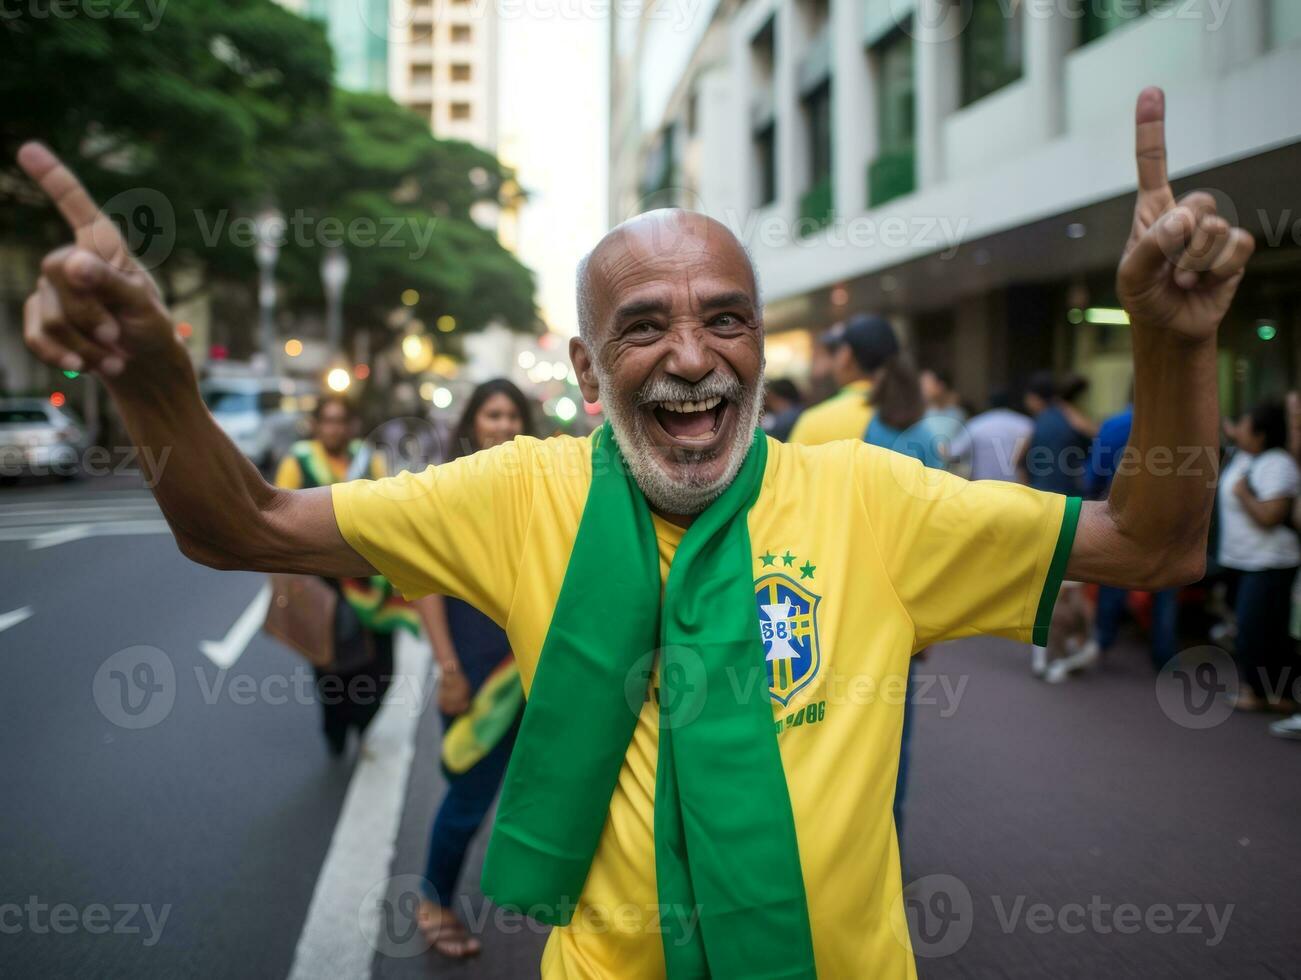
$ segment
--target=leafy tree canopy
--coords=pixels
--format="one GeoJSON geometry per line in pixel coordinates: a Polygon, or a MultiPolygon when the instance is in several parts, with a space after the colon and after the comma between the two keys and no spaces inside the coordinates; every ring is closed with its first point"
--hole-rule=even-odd
{"type": "Polygon", "coordinates": [[[345,296],[349,322],[374,322],[395,306],[403,289],[421,293],[420,316],[454,315],[462,328],[474,329],[496,317],[522,329],[534,326],[531,275],[469,216],[473,205],[497,201],[509,176],[492,155],[460,142],[435,140],[424,122],[384,96],[344,93],[331,87],[332,59],[323,28],[266,0],[26,0],[0,17],[0,90],[7,94],[0,120],[0,240],[44,248],[65,240],[62,223],[17,174],[12,155],[24,139],[43,139],[80,174],[90,190],[119,220],[174,299],[180,267],[200,270],[204,286],[220,281],[251,289],[256,274],[249,219],[268,204],[280,208],[289,224],[278,273],[292,300],[310,308],[321,303],[319,265],[323,246],[339,241],[346,248],[352,270],[345,296]]]}

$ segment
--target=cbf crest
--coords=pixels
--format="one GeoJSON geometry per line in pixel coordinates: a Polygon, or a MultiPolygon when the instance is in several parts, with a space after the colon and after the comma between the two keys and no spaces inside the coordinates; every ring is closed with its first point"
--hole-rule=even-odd
{"type": "Polygon", "coordinates": [[[784,706],[814,679],[820,667],[821,655],[817,623],[817,612],[821,597],[784,573],[774,572],[761,576],[755,583],[760,630],[765,656],[770,695],[774,701],[784,706]]]}

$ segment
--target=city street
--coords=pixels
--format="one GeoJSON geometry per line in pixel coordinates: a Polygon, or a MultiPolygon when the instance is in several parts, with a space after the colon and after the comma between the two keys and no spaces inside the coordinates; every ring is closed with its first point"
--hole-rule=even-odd
{"type": "MultiPolygon", "coordinates": [[[[400,675],[362,757],[336,763],[325,754],[305,662],[255,630],[266,606],[259,575],[214,573],[181,558],[146,491],[124,477],[62,485],[28,483],[0,489],[0,742],[6,818],[0,825],[0,975],[28,977],[514,977],[534,975],[545,936],[517,921],[486,915],[483,955],[473,964],[450,964],[427,951],[408,925],[413,881],[422,872],[429,820],[442,790],[426,650],[414,641],[399,648],[400,675]]],[[[1295,977],[1301,946],[1295,925],[1301,747],[1268,736],[1265,717],[1234,715],[1203,730],[1157,689],[1143,652],[1133,637],[1100,670],[1058,687],[1031,678],[1026,648],[999,641],[968,641],[937,650],[920,665],[904,852],[918,968],[924,977],[1295,977]]],[[[472,888],[468,910],[486,914],[472,888]]]]}

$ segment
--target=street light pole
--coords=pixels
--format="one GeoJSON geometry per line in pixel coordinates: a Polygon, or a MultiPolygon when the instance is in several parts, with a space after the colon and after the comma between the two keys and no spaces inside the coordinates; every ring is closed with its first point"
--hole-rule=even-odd
{"type": "Polygon", "coordinates": [[[259,283],[258,298],[260,314],[259,344],[263,357],[263,373],[272,375],[277,361],[274,316],[276,292],[274,272],[286,225],[283,215],[275,208],[267,208],[255,216],[255,232],[257,240],[255,254],[259,272],[259,283]]]}
{"type": "Polygon", "coordinates": [[[332,355],[339,356],[343,351],[342,296],[350,271],[350,265],[346,253],[342,247],[327,248],[322,259],[320,271],[327,302],[327,334],[328,344],[332,355]]]}

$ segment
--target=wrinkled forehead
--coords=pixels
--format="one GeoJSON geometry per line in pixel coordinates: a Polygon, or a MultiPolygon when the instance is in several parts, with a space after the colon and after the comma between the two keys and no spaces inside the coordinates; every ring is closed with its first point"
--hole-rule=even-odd
{"type": "Polygon", "coordinates": [[[642,222],[616,229],[599,244],[589,260],[589,272],[599,320],[604,323],[615,309],[637,294],[653,291],[687,308],[697,302],[701,291],[731,290],[746,293],[753,301],[757,300],[753,271],[744,249],[726,228],[700,216],[693,216],[642,222]]]}

